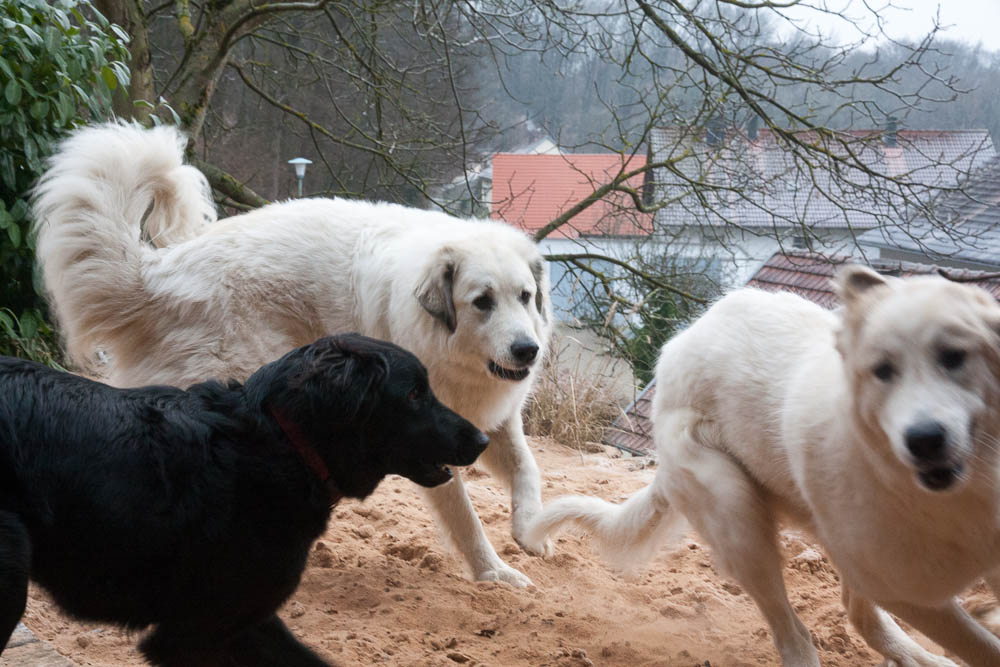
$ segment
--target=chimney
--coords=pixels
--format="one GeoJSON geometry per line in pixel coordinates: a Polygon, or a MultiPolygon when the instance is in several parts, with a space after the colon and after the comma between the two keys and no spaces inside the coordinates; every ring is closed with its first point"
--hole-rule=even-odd
{"type": "Polygon", "coordinates": [[[751,142],[755,142],[758,139],[761,122],[760,116],[754,115],[750,120],[747,126],[747,134],[748,138],[751,142]]]}
{"type": "Polygon", "coordinates": [[[709,121],[706,128],[705,143],[710,146],[715,147],[719,146],[724,142],[726,133],[723,120],[721,115],[715,114],[709,121]]]}
{"type": "MultiPolygon", "coordinates": [[[[653,170],[648,168],[643,175],[643,182],[641,192],[641,201],[644,206],[649,206],[653,205],[655,198],[655,184],[653,170]]],[[[647,141],[647,146],[646,163],[649,164],[655,160],[655,154],[653,148],[653,136],[651,132],[651,135],[647,141]]]]}
{"type": "Polygon", "coordinates": [[[883,144],[887,147],[894,148],[898,147],[898,132],[899,126],[898,119],[894,116],[889,116],[886,120],[885,130],[882,138],[883,144]]]}

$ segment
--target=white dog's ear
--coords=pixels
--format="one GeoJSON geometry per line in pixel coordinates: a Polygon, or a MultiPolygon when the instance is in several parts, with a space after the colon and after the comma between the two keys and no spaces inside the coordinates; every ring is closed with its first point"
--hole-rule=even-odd
{"type": "Polygon", "coordinates": [[[457,261],[454,253],[451,249],[445,248],[440,251],[435,259],[431,261],[415,292],[416,297],[423,308],[432,316],[445,324],[450,332],[454,333],[457,327],[457,316],[453,296],[453,288],[457,267],[457,261]]]}
{"type": "Polygon", "coordinates": [[[536,290],[535,297],[535,304],[543,322],[547,323],[548,319],[546,300],[548,295],[549,285],[547,269],[543,259],[539,258],[531,263],[531,270],[534,277],[536,290]]]}
{"type": "Polygon", "coordinates": [[[856,303],[859,298],[870,293],[873,289],[890,286],[886,278],[870,268],[860,265],[847,265],[837,271],[833,281],[836,292],[844,304],[850,307],[852,303],[856,303]]]}

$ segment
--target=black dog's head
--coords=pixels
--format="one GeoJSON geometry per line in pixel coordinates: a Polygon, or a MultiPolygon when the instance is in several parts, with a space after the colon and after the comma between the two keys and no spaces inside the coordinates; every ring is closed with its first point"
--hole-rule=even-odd
{"type": "Polygon", "coordinates": [[[447,465],[471,465],[488,444],[488,438],[472,424],[441,404],[430,390],[426,369],[414,355],[396,345],[355,334],[345,334],[323,338],[294,350],[256,372],[244,385],[248,399],[265,411],[280,414],[291,421],[326,464],[335,485],[344,495],[361,498],[371,493],[386,474],[399,474],[429,488],[449,481],[452,475],[447,465]]]}

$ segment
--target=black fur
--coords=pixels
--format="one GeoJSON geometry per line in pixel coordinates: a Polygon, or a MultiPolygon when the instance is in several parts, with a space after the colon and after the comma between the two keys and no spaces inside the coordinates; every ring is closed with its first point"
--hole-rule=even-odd
{"type": "Polygon", "coordinates": [[[398,473],[426,486],[444,483],[451,475],[439,464],[468,465],[485,449],[486,435],[438,402],[430,391],[425,369],[414,356],[395,345],[355,335],[323,338],[261,368],[243,385],[206,382],[185,390],[169,387],[119,389],[21,360],[0,357],[0,653],[24,610],[28,577],[45,587],[65,610],[78,617],[138,628],[155,625],[140,646],[147,659],[155,665],[326,665],[293,637],[274,613],[297,587],[311,543],[324,531],[331,511],[329,491],[271,415],[277,412],[321,458],[340,494],[360,498],[371,494],[386,474],[398,473]]]}

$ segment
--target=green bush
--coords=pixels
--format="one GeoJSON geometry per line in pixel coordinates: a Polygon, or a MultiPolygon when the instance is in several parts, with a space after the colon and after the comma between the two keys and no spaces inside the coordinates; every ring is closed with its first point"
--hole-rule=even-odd
{"type": "Polygon", "coordinates": [[[28,195],[56,141],[70,128],[88,121],[106,118],[110,115],[112,90],[128,84],[129,70],[126,65],[128,36],[118,27],[110,23],[86,0],[0,0],[0,145],[0,327],[0,354],[17,354],[52,363],[55,349],[51,327],[45,320],[42,293],[33,268],[33,240],[30,235],[28,195]]]}

